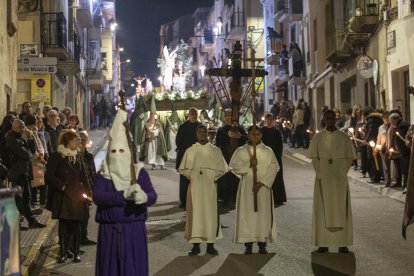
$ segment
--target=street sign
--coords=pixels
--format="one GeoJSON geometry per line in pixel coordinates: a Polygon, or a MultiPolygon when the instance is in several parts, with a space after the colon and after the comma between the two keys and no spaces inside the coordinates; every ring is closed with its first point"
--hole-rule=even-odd
{"type": "Polygon", "coordinates": [[[52,65],[53,66],[42,65],[44,66],[36,65],[38,66],[33,66],[21,65],[19,63],[17,68],[19,73],[32,73],[51,74],[55,74],[57,71],[57,67],[52,65]]]}
{"type": "Polygon", "coordinates": [[[56,65],[57,63],[57,58],[55,57],[41,57],[43,58],[35,57],[22,57],[17,60],[18,65],[31,65],[29,66],[36,65],[56,65]]]}

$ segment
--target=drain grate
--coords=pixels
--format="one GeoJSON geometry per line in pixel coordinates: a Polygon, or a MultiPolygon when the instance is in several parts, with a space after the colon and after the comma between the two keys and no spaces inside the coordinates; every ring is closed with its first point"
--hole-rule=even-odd
{"type": "Polygon", "coordinates": [[[178,218],[180,219],[164,219],[148,220],[146,223],[146,225],[162,225],[175,224],[183,222],[185,220],[178,218]]]}

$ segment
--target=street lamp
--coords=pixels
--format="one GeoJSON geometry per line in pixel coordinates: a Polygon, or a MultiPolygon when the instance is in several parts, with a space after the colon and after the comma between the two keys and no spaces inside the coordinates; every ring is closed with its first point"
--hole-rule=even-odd
{"type": "Polygon", "coordinates": [[[121,63],[120,64],[126,63],[130,63],[131,61],[132,60],[128,59],[124,61],[119,62],[121,63]]]}
{"type": "Polygon", "coordinates": [[[123,46],[122,48],[121,46],[119,49],[120,52],[123,52],[124,50],[123,46]]]}

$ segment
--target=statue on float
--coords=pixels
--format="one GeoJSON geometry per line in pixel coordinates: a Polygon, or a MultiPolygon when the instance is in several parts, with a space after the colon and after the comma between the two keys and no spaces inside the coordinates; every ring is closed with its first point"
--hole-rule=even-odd
{"type": "Polygon", "coordinates": [[[145,89],[143,88],[142,83],[147,77],[143,77],[139,76],[134,78],[137,83],[136,92],[132,99],[134,103],[134,108],[130,120],[130,127],[132,135],[133,140],[136,145],[138,150],[139,150],[142,138],[142,134],[146,115],[146,110],[145,103],[143,95],[145,93],[145,89]]]}

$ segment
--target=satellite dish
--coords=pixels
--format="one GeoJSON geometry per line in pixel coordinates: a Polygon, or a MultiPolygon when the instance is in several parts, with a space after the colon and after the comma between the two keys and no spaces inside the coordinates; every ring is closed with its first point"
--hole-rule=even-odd
{"type": "Polygon", "coordinates": [[[363,78],[368,79],[374,76],[374,62],[370,57],[365,55],[362,55],[357,58],[357,67],[358,71],[363,78]]]}
{"type": "Polygon", "coordinates": [[[373,77],[374,85],[377,86],[378,80],[378,73],[379,69],[378,62],[379,61],[375,60],[373,62],[373,77]]]}

